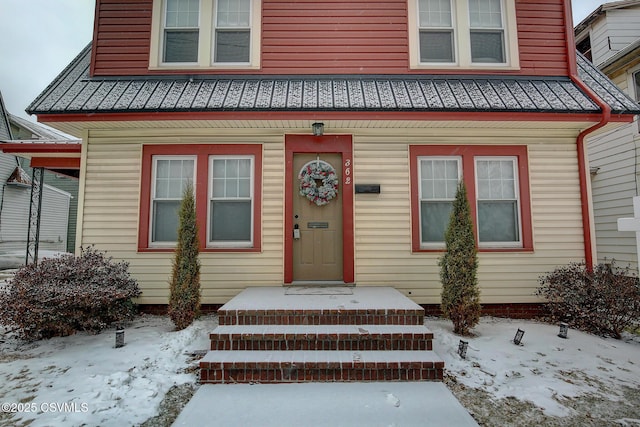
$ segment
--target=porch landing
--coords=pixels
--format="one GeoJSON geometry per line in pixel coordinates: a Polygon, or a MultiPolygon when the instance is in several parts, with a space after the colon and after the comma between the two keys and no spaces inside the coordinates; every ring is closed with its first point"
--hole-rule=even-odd
{"type": "Polygon", "coordinates": [[[365,310],[369,309],[388,310],[423,310],[420,306],[409,299],[393,288],[389,287],[329,287],[325,286],[319,287],[310,286],[298,287],[294,286],[288,287],[261,287],[247,288],[221,308],[221,310],[321,310],[365,310]],[[292,294],[293,289],[298,290],[292,294]]]}

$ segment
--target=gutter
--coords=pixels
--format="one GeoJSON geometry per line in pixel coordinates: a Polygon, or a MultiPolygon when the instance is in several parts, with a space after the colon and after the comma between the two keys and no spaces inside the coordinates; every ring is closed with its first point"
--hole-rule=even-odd
{"type": "Polygon", "coordinates": [[[590,174],[587,162],[586,155],[585,139],[588,135],[605,126],[610,122],[611,116],[611,107],[605,102],[578,77],[575,43],[575,35],[572,26],[572,18],[571,1],[564,1],[565,9],[566,34],[568,66],[568,71],[570,79],[592,99],[602,111],[602,115],[600,121],[594,125],[580,132],[576,140],[578,161],[582,215],[583,231],[585,250],[585,263],[588,270],[592,270],[594,263],[594,255],[593,246],[594,236],[592,235],[591,224],[590,200],[588,187],[590,174]]]}

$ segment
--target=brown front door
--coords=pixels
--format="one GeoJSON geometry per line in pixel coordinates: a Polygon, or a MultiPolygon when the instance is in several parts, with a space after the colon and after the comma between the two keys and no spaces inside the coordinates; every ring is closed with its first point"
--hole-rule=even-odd
{"type": "MultiPolygon", "coordinates": [[[[342,187],[342,158],[340,154],[334,153],[302,153],[293,155],[293,223],[295,228],[293,243],[293,281],[343,281],[343,228],[342,219],[343,197],[341,193],[342,187]],[[322,164],[324,169],[333,169],[337,175],[338,189],[337,196],[321,206],[300,194],[300,183],[299,172],[307,165],[313,166],[322,164]]],[[[315,182],[317,189],[324,184],[318,178],[315,182]]]]}

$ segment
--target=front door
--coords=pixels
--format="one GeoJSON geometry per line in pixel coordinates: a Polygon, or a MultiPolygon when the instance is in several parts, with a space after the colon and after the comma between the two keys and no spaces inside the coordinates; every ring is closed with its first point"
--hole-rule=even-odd
{"type": "Polygon", "coordinates": [[[293,189],[292,208],[294,230],[293,245],[293,281],[343,281],[343,230],[342,155],[337,153],[295,153],[293,160],[293,189]],[[337,195],[331,191],[337,186],[337,195]],[[325,179],[320,176],[329,176],[331,179],[325,179]],[[335,182],[331,175],[335,173],[335,182]]]}

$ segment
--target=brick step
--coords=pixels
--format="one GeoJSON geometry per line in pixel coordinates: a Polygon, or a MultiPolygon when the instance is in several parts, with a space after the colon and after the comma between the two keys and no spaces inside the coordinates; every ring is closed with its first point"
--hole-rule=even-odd
{"type": "Polygon", "coordinates": [[[312,309],[300,310],[275,309],[257,310],[242,310],[226,309],[222,307],[218,312],[219,325],[377,325],[422,325],[424,321],[424,310],[420,308],[416,309],[395,309],[391,308],[381,309],[322,309],[316,310],[312,309]]]}
{"type": "Polygon", "coordinates": [[[433,333],[424,326],[412,325],[234,325],[218,326],[210,335],[212,350],[373,350],[432,350],[433,333]]]}
{"type": "Polygon", "coordinates": [[[444,363],[433,351],[237,351],[211,351],[200,361],[201,383],[278,383],[323,382],[379,381],[441,381],[443,377],[444,363]]]}

